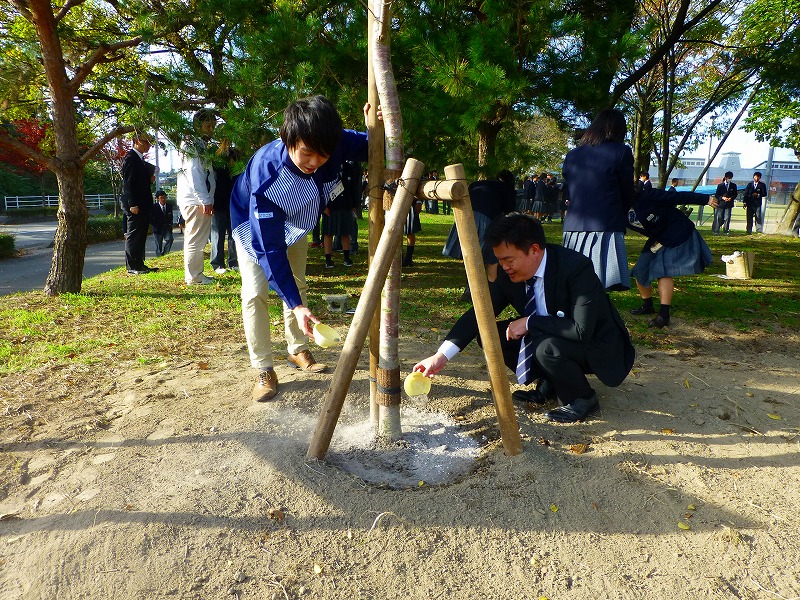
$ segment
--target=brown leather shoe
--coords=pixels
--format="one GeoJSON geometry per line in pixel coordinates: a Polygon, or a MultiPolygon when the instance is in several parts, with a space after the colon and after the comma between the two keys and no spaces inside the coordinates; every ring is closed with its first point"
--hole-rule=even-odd
{"type": "Polygon", "coordinates": [[[255,402],[265,402],[270,400],[277,394],[278,388],[278,383],[277,374],[273,371],[260,371],[256,379],[252,392],[252,397],[255,402]]]}
{"type": "Polygon", "coordinates": [[[296,354],[289,354],[287,358],[289,366],[311,373],[317,373],[325,371],[328,368],[326,364],[316,362],[309,350],[304,350],[296,354]]]}

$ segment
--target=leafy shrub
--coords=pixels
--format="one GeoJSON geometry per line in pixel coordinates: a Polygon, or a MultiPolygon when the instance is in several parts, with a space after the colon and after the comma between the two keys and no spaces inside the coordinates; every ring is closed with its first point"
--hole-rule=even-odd
{"type": "Polygon", "coordinates": [[[87,226],[87,240],[89,244],[115,240],[123,238],[122,230],[121,217],[115,217],[111,215],[106,216],[92,216],[88,219],[87,226]]]}
{"type": "Polygon", "coordinates": [[[0,234],[0,258],[7,258],[13,255],[15,251],[15,245],[14,236],[7,234],[0,234]]]}

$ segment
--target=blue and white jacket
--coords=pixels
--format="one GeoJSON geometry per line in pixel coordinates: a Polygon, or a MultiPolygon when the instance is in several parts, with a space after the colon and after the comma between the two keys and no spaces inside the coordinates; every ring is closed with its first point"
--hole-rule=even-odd
{"type": "Polygon", "coordinates": [[[287,147],[278,139],[260,148],[249,161],[246,169],[237,180],[232,193],[230,207],[233,236],[246,251],[248,257],[262,267],[270,286],[291,309],[303,304],[288,260],[287,248],[305,236],[316,224],[322,211],[328,203],[341,193],[343,188],[340,178],[341,167],[344,160],[366,161],[368,153],[367,134],[350,130],[343,130],[338,146],[324,164],[312,174],[305,174],[290,160],[287,147]]]}

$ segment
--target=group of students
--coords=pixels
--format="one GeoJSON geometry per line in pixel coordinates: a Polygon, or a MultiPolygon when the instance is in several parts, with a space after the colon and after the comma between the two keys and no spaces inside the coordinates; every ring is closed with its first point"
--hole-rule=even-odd
{"type": "MultiPolygon", "coordinates": [[[[501,173],[496,181],[472,183],[470,191],[484,247],[492,303],[496,317],[511,305],[520,317],[497,322],[505,361],[522,387],[513,397],[540,404],[557,398],[560,405],[546,413],[550,420],[569,423],[582,420],[599,410],[598,398],[585,376],[591,373],[608,386],[619,386],[632,368],[635,352],[627,329],[606,291],[631,288],[623,236],[627,228],[637,229],[648,238],[632,272],[644,302],[635,314],[655,314],[650,283],[657,279],[661,305],[650,326],[668,326],[673,277],[702,271],[711,261],[710,251],[692,223],[675,205],[706,204],[717,207],[716,199],[696,194],[634,188],[632,151],[624,143],[627,128],[621,112],[609,110],[601,112],[564,161],[563,178],[571,204],[564,218],[562,244],[548,244],[540,221],[531,215],[507,211],[515,206],[513,184],[503,180],[511,174],[501,173]],[[509,202],[496,207],[491,200],[499,194],[509,202]]],[[[234,181],[230,197],[230,218],[241,275],[242,316],[251,365],[257,372],[252,392],[253,401],[262,402],[275,397],[279,388],[271,342],[268,292],[271,288],[282,302],[289,365],[311,374],[327,370],[309,351],[309,337],[319,320],[307,306],[307,234],[316,226],[321,212],[342,193],[341,173],[346,162],[365,162],[368,148],[367,133],[344,129],[336,107],[322,95],[297,100],[286,108],[278,139],[260,148],[248,161],[245,171],[234,181]]],[[[413,369],[431,377],[479,334],[474,311],[470,308],[455,324],[435,354],[417,363],[413,369]]],[[[408,234],[413,234],[421,202],[410,213],[408,234]]],[[[404,261],[412,262],[413,241],[404,261]]],[[[373,108],[364,105],[365,118],[373,108]]]]}

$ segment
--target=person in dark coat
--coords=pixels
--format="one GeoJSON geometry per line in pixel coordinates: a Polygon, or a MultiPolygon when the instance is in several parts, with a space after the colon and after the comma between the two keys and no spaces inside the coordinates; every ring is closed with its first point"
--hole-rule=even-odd
{"type": "MultiPolygon", "coordinates": [[[[468,189],[484,263],[488,281],[493,282],[497,276],[497,266],[498,262],[491,247],[485,243],[485,234],[489,226],[500,217],[515,211],[516,207],[516,194],[514,188],[514,176],[509,170],[503,170],[498,173],[496,179],[475,181],[469,185],[468,189]]],[[[442,255],[461,260],[463,256],[456,226],[453,224],[445,244],[442,255]]],[[[469,301],[470,294],[468,287],[461,298],[465,301],[469,301]]]]}
{"type": "Polygon", "coordinates": [[[689,192],[672,192],[651,188],[637,193],[633,206],[629,214],[629,228],[647,236],[647,240],[632,272],[643,301],[641,306],[631,311],[635,315],[648,315],[655,314],[652,296],[651,282],[657,280],[660,303],[659,313],[648,323],[650,327],[662,328],[670,324],[670,310],[674,289],[674,277],[701,273],[712,261],[711,251],[691,220],[676,206],[690,204],[711,206],[717,210],[718,204],[716,197],[689,192]]]}
{"type": "Polygon", "coordinates": [[[150,217],[150,221],[153,233],[155,249],[155,256],[158,257],[170,252],[174,241],[173,230],[173,211],[174,207],[172,203],[168,202],[166,192],[159,189],[156,193],[156,202],[152,205],[150,217]]]}
{"type": "Polygon", "coordinates": [[[611,109],[600,112],[580,140],[580,144],[566,155],[563,167],[563,184],[567,189],[569,208],[564,218],[563,233],[563,245],[579,252],[590,258],[600,279],[607,290],[626,290],[630,288],[630,276],[624,239],[627,223],[627,213],[632,204],[634,195],[633,151],[624,142],[627,129],[624,116],[620,111],[611,109]]]}
{"type": "Polygon", "coordinates": [[[154,270],[144,264],[146,242],[153,199],[151,185],[155,178],[155,166],[144,161],[144,156],[150,149],[152,145],[150,136],[143,132],[136,132],[133,138],[133,148],[126,154],[121,168],[122,180],[122,192],[121,201],[127,220],[127,236],[125,240],[126,267],[128,274],[138,275],[147,273],[154,270]]]}
{"type": "Polygon", "coordinates": [[[723,180],[717,187],[715,195],[718,206],[714,212],[714,221],[712,227],[712,233],[716,235],[723,229],[725,234],[729,235],[730,222],[732,210],[737,193],[737,188],[736,184],[732,182],[733,172],[729,171],[725,173],[723,180]]]}
{"type": "Polygon", "coordinates": [[[238,262],[235,243],[232,234],[230,211],[230,200],[236,177],[231,174],[231,168],[239,157],[239,152],[230,146],[229,142],[222,141],[215,157],[214,169],[216,180],[210,237],[211,244],[210,261],[211,266],[217,274],[224,274],[228,269],[238,271],[238,262]],[[228,251],[227,268],[225,257],[226,238],[228,251]]]}
{"type": "MultiPolygon", "coordinates": [[[[541,222],[528,215],[513,213],[496,220],[486,232],[486,242],[491,245],[501,267],[496,281],[489,286],[494,315],[499,316],[509,305],[521,316],[497,322],[497,326],[505,364],[514,371],[520,384],[527,385],[537,382],[537,390],[514,392],[513,398],[541,403],[556,396],[562,405],[548,412],[547,417],[556,422],[573,422],[582,420],[600,409],[597,397],[585,375],[592,373],[607,386],[616,387],[624,381],[633,366],[635,351],[624,323],[607,295],[588,258],[570,249],[547,244],[541,222]]],[[[452,358],[478,336],[478,327],[474,309],[470,309],[459,318],[435,354],[417,363],[412,369],[430,377],[439,373],[452,358]]]]}
{"type": "Polygon", "coordinates": [[[761,210],[762,199],[767,197],[767,193],[766,184],[761,180],[762,174],[756,171],[753,175],[753,180],[747,184],[743,196],[743,203],[746,210],[746,233],[751,234],[753,230],[753,221],[763,229],[761,210]]]}

